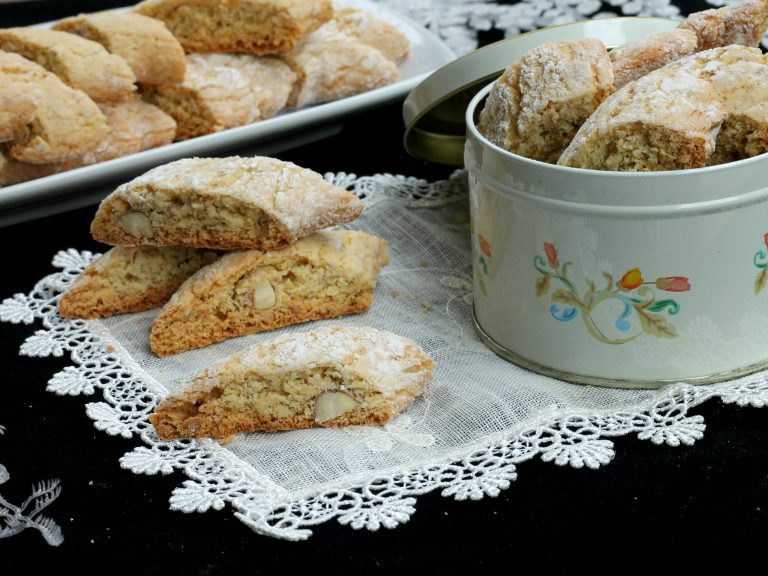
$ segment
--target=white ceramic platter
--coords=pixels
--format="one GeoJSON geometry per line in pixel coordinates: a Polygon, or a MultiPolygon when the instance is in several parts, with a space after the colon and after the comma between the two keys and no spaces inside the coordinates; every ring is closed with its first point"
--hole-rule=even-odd
{"type": "MultiPolygon", "coordinates": [[[[455,55],[440,39],[413,21],[367,0],[338,0],[337,4],[353,6],[366,10],[391,23],[408,36],[411,43],[411,55],[399,65],[400,78],[397,83],[355,96],[298,110],[285,112],[267,120],[176,143],[74,170],[6,187],[0,188],[0,225],[6,225],[94,203],[111,190],[110,184],[124,181],[151,168],[183,157],[220,155],[228,153],[271,154],[331,135],[339,130],[335,124],[344,117],[402,98],[432,72],[454,59],[455,55]]],[[[37,26],[49,27],[54,23],[48,22],[37,26]]]]}

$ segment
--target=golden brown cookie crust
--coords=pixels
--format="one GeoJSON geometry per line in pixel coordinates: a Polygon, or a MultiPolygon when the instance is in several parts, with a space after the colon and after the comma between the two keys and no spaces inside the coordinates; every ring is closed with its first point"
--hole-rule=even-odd
{"type": "Polygon", "coordinates": [[[715,139],[726,114],[726,110],[710,84],[685,71],[673,69],[674,63],[628,84],[607,99],[583,125],[557,163],[564,166],[602,170],[635,171],[652,171],[686,169],[705,166],[715,147],[715,139]]]}
{"type": "Polygon", "coordinates": [[[96,149],[107,134],[108,129],[105,117],[96,104],[82,92],[66,86],[54,75],[35,63],[17,54],[0,51],[0,83],[19,87],[37,103],[37,110],[32,121],[7,144],[7,152],[14,160],[35,164],[48,164],[77,159],[96,149]]]}
{"type": "Polygon", "coordinates": [[[0,83],[0,142],[6,141],[12,139],[16,133],[20,131],[34,119],[38,106],[36,100],[31,96],[20,86],[16,84],[4,83],[0,83]]]}
{"type": "Polygon", "coordinates": [[[282,56],[299,77],[288,102],[289,107],[298,107],[330,101],[369,91],[396,82],[398,77],[397,66],[376,49],[359,42],[352,37],[329,28],[321,27],[295,50],[282,56]]]}
{"type": "Polygon", "coordinates": [[[90,318],[107,317],[117,314],[141,311],[163,305],[186,279],[204,266],[218,259],[218,252],[182,247],[115,247],[91,263],[57,302],[61,316],[68,318],[90,318]]]}
{"type": "Polygon", "coordinates": [[[526,157],[547,162],[556,162],[582,124],[614,89],[613,69],[606,49],[598,39],[583,39],[544,44],[527,53],[519,61],[508,67],[492,88],[478,123],[478,128],[483,135],[499,147],[526,157]]]}
{"type": "Polygon", "coordinates": [[[103,45],[109,53],[123,58],[131,68],[138,83],[156,85],[181,83],[184,79],[185,69],[184,50],[162,21],[136,13],[124,12],[100,12],[91,14],[83,14],[65,19],[54,25],[53,29],[71,33],[103,45]]]}
{"type": "Polygon", "coordinates": [[[290,50],[309,34],[332,17],[333,9],[329,0],[146,0],[135,7],[134,11],[163,21],[188,53],[199,52],[242,52],[256,54],[268,54],[290,50]]]}
{"type": "Polygon", "coordinates": [[[164,307],[151,329],[150,347],[159,356],[166,356],[234,337],[269,330],[296,323],[362,312],[370,307],[379,270],[388,262],[386,241],[358,231],[327,231],[302,239],[286,249],[268,252],[250,251],[236,252],[223,257],[219,262],[202,270],[186,282],[164,307]]]}
{"type": "Polygon", "coordinates": [[[674,30],[652,34],[617,47],[610,52],[614,75],[614,83],[617,90],[629,82],[637,79],[667,64],[696,52],[698,39],[693,31],[679,28],[674,30]]]}
{"type": "Polygon", "coordinates": [[[37,63],[57,76],[66,84],[71,87],[82,91],[96,102],[105,103],[115,103],[130,99],[135,91],[135,77],[128,65],[122,58],[110,54],[99,44],[73,34],[54,30],[38,28],[8,28],[0,30],[0,50],[16,53],[37,63]]]}
{"type": "Polygon", "coordinates": [[[196,158],[180,160],[154,169],[121,186],[101,203],[91,227],[95,239],[112,245],[182,245],[223,250],[253,248],[266,250],[279,249],[321,229],[353,220],[362,212],[363,204],[356,196],[325,181],[319,174],[291,163],[265,157],[196,158]]]}
{"type": "Polygon", "coordinates": [[[188,437],[228,438],[240,432],[286,430],[323,426],[336,427],[385,423],[413,402],[416,397],[424,392],[434,369],[434,363],[415,341],[388,332],[367,327],[351,328],[331,327],[283,335],[253,346],[222,360],[164,399],[149,417],[159,437],[166,440],[188,437]]]}

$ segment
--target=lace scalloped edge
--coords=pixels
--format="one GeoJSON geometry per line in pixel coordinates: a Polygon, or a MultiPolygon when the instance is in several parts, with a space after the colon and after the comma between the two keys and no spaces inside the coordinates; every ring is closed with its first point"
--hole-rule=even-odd
{"type": "MultiPolygon", "coordinates": [[[[18,293],[0,303],[0,321],[28,324],[41,320],[44,327],[25,340],[19,354],[32,357],[70,355],[73,363],[49,379],[47,390],[59,395],[92,395],[100,389],[104,400],[88,403],[85,410],[97,429],[127,438],[139,437],[145,443],[122,456],[120,466],[137,474],[169,474],[179,469],[188,477],[170,495],[170,509],[186,512],[202,512],[230,505],[236,517],[258,533],[288,540],[302,540],[312,535],[309,527],[335,519],[356,529],[394,528],[407,521],[415,511],[416,496],[437,490],[457,500],[478,500],[486,496],[495,497],[517,478],[517,465],[537,457],[546,462],[595,469],[610,462],[615,453],[612,437],[635,434],[639,439],[672,446],[691,445],[704,436],[705,424],[702,415],[688,415],[689,409],[717,396],[725,403],[758,407],[768,406],[768,382],[763,373],[700,388],[680,383],[658,391],[647,403],[623,410],[567,410],[554,406],[512,429],[502,430],[433,461],[422,461],[400,469],[378,470],[368,474],[343,477],[312,490],[298,493],[286,490],[212,440],[159,441],[147,418],[166,390],[143,371],[97,321],[67,320],[58,315],[57,302],[60,295],[97,255],[70,249],[57,253],[51,264],[62,270],[40,280],[29,294],[18,293]]],[[[466,198],[466,174],[459,170],[447,180],[430,184],[423,180],[390,175],[363,177],[342,173],[325,175],[327,179],[360,195],[369,203],[387,198],[414,206],[437,206],[466,198]]]]}

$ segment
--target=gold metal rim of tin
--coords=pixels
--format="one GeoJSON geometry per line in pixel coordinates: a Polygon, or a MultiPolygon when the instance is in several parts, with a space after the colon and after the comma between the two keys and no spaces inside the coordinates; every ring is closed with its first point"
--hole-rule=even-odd
{"type": "MultiPolygon", "coordinates": [[[[585,25],[582,21],[557,25],[531,31],[487,45],[461,57],[437,70],[419,84],[408,96],[403,106],[403,117],[406,127],[403,144],[407,152],[415,157],[446,165],[462,166],[466,129],[464,118],[467,106],[476,93],[487,84],[502,74],[505,68],[477,66],[485,59],[483,55],[507,43],[513,43],[523,37],[539,34],[543,31],[585,25]],[[457,86],[455,76],[467,78],[467,69],[478,67],[479,76],[457,86]]],[[[663,18],[647,17],[620,17],[615,20],[642,20],[671,21],[663,18]]]]}
{"type": "Polygon", "coordinates": [[[517,354],[499,344],[483,330],[479,323],[473,307],[473,319],[476,330],[482,342],[491,350],[502,358],[527,370],[552,378],[576,384],[613,388],[632,389],[658,389],[673,384],[706,385],[730,380],[755,373],[768,368],[768,360],[742,368],[715,374],[696,377],[653,380],[637,380],[615,379],[591,376],[566,372],[539,364],[517,354]]]}

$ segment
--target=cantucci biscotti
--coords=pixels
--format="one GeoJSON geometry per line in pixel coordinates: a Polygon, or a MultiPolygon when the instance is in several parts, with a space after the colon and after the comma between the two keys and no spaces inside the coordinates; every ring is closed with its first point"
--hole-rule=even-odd
{"type": "Polygon", "coordinates": [[[614,89],[614,79],[611,61],[604,45],[596,38],[549,43],[535,48],[509,67],[495,83],[480,116],[478,128],[483,135],[499,147],[536,160],[556,162],[582,124],[614,89]]]}
{"type": "Polygon", "coordinates": [[[163,305],[183,282],[201,268],[216,260],[218,253],[214,251],[182,247],[138,247],[115,247],[91,263],[59,300],[58,307],[62,316],[69,318],[90,318],[107,317],[117,314],[140,311],[163,305]]]}
{"type": "Polygon", "coordinates": [[[290,50],[310,33],[332,17],[333,8],[330,0],[229,0],[225,2],[218,0],[146,0],[134,7],[134,11],[163,21],[187,52],[241,52],[257,54],[275,53],[290,50]]]}
{"type": "Polygon", "coordinates": [[[388,263],[387,242],[378,238],[358,231],[324,231],[303,239],[282,250],[263,252],[254,250],[234,252],[223,257],[216,263],[203,269],[183,284],[165,306],[152,326],[150,344],[153,351],[161,357],[231,338],[302,322],[362,312],[370,308],[379,270],[388,263]]]}
{"type": "Polygon", "coordinates": [[[735,45],[711,49],[677,61],[666,67],[670,70],[684,71],[710,83],[715,93],[726,109],[727,115],[717,135],[715,150],[708,160],[707,164],[716,164],[743,159],[768,152],[768,57],[757,48],[735,45]]]}
{"type": "Polygon", "coordinates": [[[362,43],[377,49],[388,59],[396,63],[402,61],[410,54],[410,42],[407,36],[392,25],[369,12],[351,7],[345,7],[335,6],[333,18],[322,27],[339,32],[352,37],[362,43]]]}
{"type": "Polygon", "coordinates": [[[33,120],[11,140],[6,144],[8,153],[14,160],[35,164],[51,164],[79,158],[97,148],[108,132],[106,119],[95,103],[82,92],[65,85],[54,75],[35,63],[17,54],[0,51],[0,84],[19,87],[25,94],[33,99],[37,107],[33,120]]]}
{"type": "Polygon", "coordinates": [[[0,50],[16,53],[37,63],[57,76],[66,84],[83,92],[96,102],[113,103],[129,99],[135,91],[135,77],[129,66],[122,58],[110,54],[99,44],[76,35],[54,30],[30,27],[0,29],[0,50]]]}
{"type": "Polygon", "coordinates": [[[652,171],[685,169],[705,166],[715,147],[715,140],[721,125],[726,116],[726,110],[710,83],[682,70],[672,70],[665,67],[631,82],[609,97],[585,122],[557,163],[564,166],[602,170],[635,171],[652,171]]]}
{"type": "Polygon", "coordinates": [[[181,83],[184,78],[185,69],[184,50],[176,39],[161,21],[140,14],[128,12],[100,12],[91,14],[82,14],[62,20],[52,27],[56,30],[68,32],[99,43],[110,53],[123,58],[130,67],[139,83],[155,85],[181,83]]]}
{"type": "Polygon", "coordinates": [[[63,163],[35,164],[19,161],[11,157],[9,153],[0,146],[0,187],[7,186],[18,183],[59,173],[64,169],[63,163]]]}
{"type": "Polygon", "coordinates": [[[701,51],[736,44],[746,46],[757,46],[768,26],[768,4],[762,0],[746,0],[738,4],[699,12],[690,15],[678,28],[690,30],[696,33],[698,39],[697,50],[701,51]]]}
{"type": "Polygon", "coordinates": [[[249,123],[255,120],[257,115],[254,110],[253,93],[250,82],[238,69],[217,63],[205,54],[194,54],[186,56],[186,75],[182,84],[174,84],[145,87],[142,93],[144,99],[160,108],[177,122],[176,140],[182,140],[208,134],[249,123]]]}
{"type": "MultiPolygon", "coordinates": [[[[5,83],[0,83],[0,142],[12,139],[16,133],[20,131],[33,120],[38,107],[35,99],[24,90],[21,85],[5,83]]],[[[0,72],[0,78],[2,78],[2,72],[0,72]]]]}
{"type": "Polygon", "coordinates": [[[298,76],[289,101],[289,107],[300,107],[339,99],[375,89],[396,82],[398,77],[397,66],[378,50],[332,28],[321,27],[304,41],[298,48],[282,56],[298,76]]]}
{"type": "Polygon", "coordinates": [[[434,370],[434,363],[415,341],[392,333],[367,327],[353,328],[332,327],[285,334],[266,342],[254,345],[215,364],[163,399],[149,418],[160,438],[166,440],[188,437],[211,437],[226,439],[241,432],[288,430],[317,427],[383,424],[407,407],[425,390],[434,370]]]}
{"type": "Polygon", "coordinates": [[[671,62],[696,52],[698,40],[696,34],[690,30],[679,28],[671,31],[661,32],[648,35],[614,48],[609,54],[613,68],[615,88],[618,90],[629,82],[637,79],[671,62]]]}
{"type": "Polygon", "coordinates": [[[273,116],[286,107],[290,95],[297,79],[297,75],[286,62],[272,56],[258,56],[247,54],[210,53],[194,55],[196,60],[214,68],[228,68],[236,70],[247,83],[250,91],[250,99],[247,99],[249,112],[245,122],[252,122],[269,118],[273,116]]]}
{"type": "Polygon", "coordinates": [[[226,158],[196,158],[180,160],[154,169],[119,187],[102,202],[92,223],[91,231],[95,239],[112,245],[181,245],[215,249],[239,249],[252,248],[268,250],[282,248],[321,229],[353,220],[362,212],[363,204],[356,196],[325,181],[321,175],[291,163],[265,157],[230,157],[226,158]]]}
{"type": "Polygon", "coordinates": [[[104,104],[99,107],[107,121],[109,132],[96,149],[80,158],[64,163],[64,170],[90,165],[171,143],[174,138],[176,127],[175,121],[155,106],[136,98],[123,103],[108,105],[104,104]]]}

